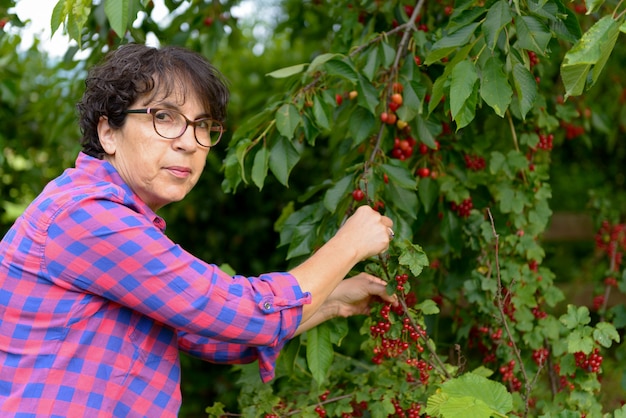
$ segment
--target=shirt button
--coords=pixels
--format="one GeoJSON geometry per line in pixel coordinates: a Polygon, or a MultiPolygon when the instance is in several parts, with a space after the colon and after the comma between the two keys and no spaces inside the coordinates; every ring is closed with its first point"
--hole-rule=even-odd
{"type": "Polygon", "coordinates": [[[266,310],[270,310],[271,308],[271,303],[269,302],[264,302],[263,307],[266,310]]]}

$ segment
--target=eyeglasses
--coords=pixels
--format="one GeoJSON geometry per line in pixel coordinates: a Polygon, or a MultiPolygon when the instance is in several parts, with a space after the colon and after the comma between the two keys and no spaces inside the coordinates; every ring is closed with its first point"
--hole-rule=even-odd
{"type": "Polygon", "coordinates": [[[209,118],[202,118],[195,120],[190,120],[180,112],[170,109],[147,108],[145,109],[136,109],[126,110],[125,113],[130,114],[152,114],[153,126],[156,133],[160,136],[167,139],[173,139],[178,138],[183,135],[189,125],[193,125],[195,141],[202,147],[214,147],[220,140],[225,129],[222,124],[209,118]]]}

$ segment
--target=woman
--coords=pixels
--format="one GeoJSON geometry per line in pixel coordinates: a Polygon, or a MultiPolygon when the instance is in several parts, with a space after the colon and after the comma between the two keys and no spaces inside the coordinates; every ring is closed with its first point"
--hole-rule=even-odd
{"type": "Polygon", "coordinates": [[[164,235],[165,223],[156,213],[161,207],[184,198],[198,181],[211,147],[219,142],[229,94],[218,72],[198,54],[175,46],[158,49],[135,44],[124,46],[109,54],[104,62],[90,71],[79,109],[83,149],[74,166],[49,183],[0,242],[0,416],[140,416],[157,417],[176,416],[181,403],[179,349],[214,363],[244,363],[258,360],[262,380],[270,381],[278,353],[289,339],[333,317],[368,313],[368,304],[374,297],[395,303],[395,298],[386,294],[383,280],[364,274],[343,280],[357,262],[386,250],[392,237],[392,220],[367,207],[359,208],[330,240],[305,262],[288,272],[276,272],[253,277],[230,276],[183,250],[164,235]]]}

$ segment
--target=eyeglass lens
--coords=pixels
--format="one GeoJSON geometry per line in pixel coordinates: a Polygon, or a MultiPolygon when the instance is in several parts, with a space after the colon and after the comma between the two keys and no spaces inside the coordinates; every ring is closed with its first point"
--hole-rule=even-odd
{"type": "Polygon", "coordinates": [[[172,139],[180,137],[185,131],[190,124],[193,127],[196,140],[202,145],[208,147],[216,145],[219,141],[221,137],[223,129],[220,124],[209,119],[199,119],[195,121],[190,121],[183,115],[179,112],[167,109],[157,110],[153,113],[154,128],[158,134],[166,138],[172,139]]]}

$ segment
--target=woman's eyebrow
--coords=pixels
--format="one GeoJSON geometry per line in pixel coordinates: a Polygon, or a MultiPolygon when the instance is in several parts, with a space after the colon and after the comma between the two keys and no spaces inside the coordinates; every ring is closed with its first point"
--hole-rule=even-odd
{"type": "MultiPolygon", "coordinates": [[[[168,101],[156,101],[158,102],[153,102],[146,104],[146,107],[155,108],[164,108],[174,110],[184,114],[181,109],[180,106],[168,101]]],[[[211,118],[210,112],[204,112],[194,116],[193,120],[203,119],[207,118],[211,118]]]]}

